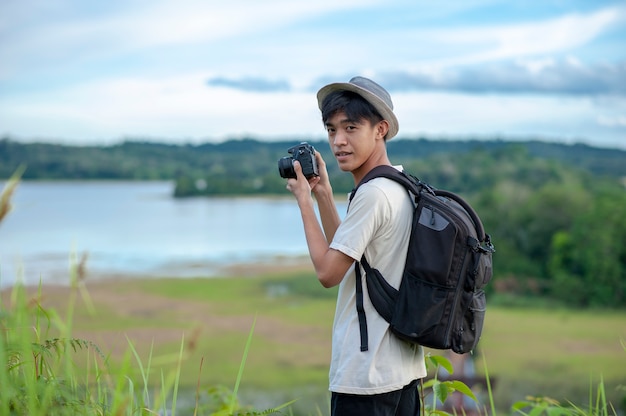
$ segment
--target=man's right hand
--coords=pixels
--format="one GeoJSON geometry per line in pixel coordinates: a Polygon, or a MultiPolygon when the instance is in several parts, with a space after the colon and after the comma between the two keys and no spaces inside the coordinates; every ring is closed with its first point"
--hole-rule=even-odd
{"type": "Polygon", "coordinates": [[[316,184],[312,185],[311,187],[314,194],[317,194],[321,192],[326,192],[332,195],[332,189],[329,178],[327,170],[325,161],[324,161],[320,152],[316,151],[315,155],[318,167],[319,179],[316,184]]]}
{"type": "Polygon", "coordinates": [[[287,179],[287,189],[294,194],[299,204],[307,199],[310,200],[312,189],[317,186],[321,179],[321,176],[313,176],[308,181],[303,174],[301,165],[299,161],[294,160],[293,165],[296,178],[291,178],[287,179]]]}

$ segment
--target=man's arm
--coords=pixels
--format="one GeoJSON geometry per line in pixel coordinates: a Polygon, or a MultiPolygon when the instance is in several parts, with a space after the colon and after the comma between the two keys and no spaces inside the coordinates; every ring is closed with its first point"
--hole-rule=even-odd
{"type": "Polygon", "coordinates": [[[311,189],[317,187],[320,181],[320,177],[312,178],[310,182],[303,176],[300,164],[296,161],[293,166],[298,179],[288,179],[287,187],[295,196],[301,213],[307,245],[311,259],[320,283],[325,287],[332,287],[340,283],[348,269],[355,262],[352,258],[336,250],[329,248],[329,244],[340,222],[332,197],[332,191],[328,193],[329,186],[321,186],[317,191],[318,204],[322,200],[319,206],[320,213],[326,234],[323,232],[315,212],[313,200],[311,196],[311,189]]]}
{"type": "Polygon", "coordinates": [[[336,207],[332,193],[330,195],[319,192],[314,193],[317,202],[321,220],[327,242],[330,244],[332,242],[335,233],[341,221],[336,207]]]}
{"type": "Polygon", "coordinates": [[[316,199],[324,233],[329,244],[332,242],[335,233],[341,221],[337,211],[332,188],[328,175],[325,162],[320,153],[316,151],[315,155],[318,166],[318,170],[320,175],[316,183],[312,184],[312,191],[316,199]]]}

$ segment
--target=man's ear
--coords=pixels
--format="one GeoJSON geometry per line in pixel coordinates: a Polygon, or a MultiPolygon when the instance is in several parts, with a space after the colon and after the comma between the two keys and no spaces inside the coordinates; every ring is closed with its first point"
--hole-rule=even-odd
{"type": "Polygon", "coordinates": [[[380,120],[382,121],[378,122],[376,128],[377,128],[377,132],[380,136],[381,138],[385,139],[387,134],[389,130],[389,122],[386,120],[380,120]]]}

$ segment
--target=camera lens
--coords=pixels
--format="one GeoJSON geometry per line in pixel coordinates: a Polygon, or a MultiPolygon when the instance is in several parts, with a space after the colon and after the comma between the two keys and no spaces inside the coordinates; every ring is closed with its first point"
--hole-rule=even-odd
{"type": "Polygon", "coordinates": [[[293,157],[284,157],[278,160],[278,167],[279,173],[282,178],[296,178],[296,174],[293,165],[293,157]]]}

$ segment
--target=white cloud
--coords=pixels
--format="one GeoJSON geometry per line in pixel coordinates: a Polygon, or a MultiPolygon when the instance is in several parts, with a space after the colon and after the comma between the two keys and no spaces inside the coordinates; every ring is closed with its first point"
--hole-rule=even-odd
{"type": "Polygon", "coordinates": [[[159,137],[176,141],[187,139],[199,140],[203,138],[220,139],[234,135],[263,135],[267,137],[319,133],[323,131],[315,101],[311,93],[268,94],[239,92],[224,88],[210,88],[206,86],[206,76],[203,72],[170,78],[126,78],[80,85],[69,88],[30,94],[17,100],[0,100],[0,124],[7,130],[1,133],[41,137],[52,137],[51,131],[56,131],[54,135],[81,142],[92,138],[159,137]]]}
{"type": "MultiPolygon", "coordinates": [[[[15,102],[0,101],[0,125],[11,129],[0,133],[16,134],[25,139],[52,137],[81,143],[117,140],[126,137],[149,138],[171,142],[217,140],[242,136],[271,139],[288,138],[293,140],[322,138],[324,134],[314,92],[278,93],[253,93],[206,86],[203,72],[179,77],[147,79],[143,78],[115,80],[30,96],[15,102]]],[[[504,137],[544,137],[562,140],[586,140],[597,139],[595,143],[621,147],[625,131],[623,121],[626,99],[592,100],[582,97],[479,95],[452,93],[412,93],[393,93],[394,101],[400,123],[400,136],[416,136],[422,134],[431,137],[473,136],[491,138],[500,135],[504,137]],[[599,125],[606,130],[602,137],[595,137],[599,125]]]]}
{"type": "MultiPolygon", "coordinates": [[[[162,62],[167,62],[167,55],[173,55],[178,47],[196,47],[198,55],[207,54],[204,63],[220,66],[222,57],[214,54],[223,39],[240,38],[249,47],[262,32],[269,31],[279,31],[282,26],[291,25],[300,20],[353,7],[361,7],[374,2],[353,0],[338,2],[329,0],[310,2],[296,2],[288,0],[231,0],[222,2],[195,0],[170,1],[161,0],[142,2],[113,2],[96,12],[81,10],[90,6],[73,7],[73,1],[57,1],[53,6],[43,3],[22,2],[0,7],[0,14],[4,10],[5,16],[21,18],[12,20],[6,17],[0,25],[0,58],[4,62],[0,71],[0,80],[24,74],[38,74],[45,68],[49,71],[81,68],[84,63],[107,65],[116,60],[134,58],[138,54],[147,55],[149,61],[162,56],[162,62]],[[214,49],[208,51],[208,45],[215,45],[214,49]]],[[[264,44],[254,44],[254,48],[264,48],[264,44]]],[[[98,74],[98,66],[88,69],[98,74]]]]}
{"type": "MultiPolygon", "coordinates": [[[[66,1],[66,10],[56,9],[55,19],[46,20],[44,15],[26,30],[20,30],[18,21],[10,25],[8,17],[0,27],[6,36],[16,31],[12,41],[25,42],[25,46],[54,45],[61,47],[85,43],[107,44],[111,47],[123,48],[150,47],[211,41],[234,35],[241,36],[278,25],[291,24],[301,18],[368,3],[354,0],[340,3],[333,1],[297,2],[286,0],[269,0],[261,2],[250,0],[231,0],[224,2],[193,0],[183,0],[175,2],[163,0],[148,2],[114,2],[102,13],[74,13],[71,6],[72,1],[66,1]]],[[[15,6],[7,9],[11,14],[19,15],[31,5],[24,3],[24,7],[15,6]]],[[[46,5],[40,4],[44,10],[46,5]]]]}
{"type": "Polygon", "coordinates": [[[528,69],[531,74],[537,74],[544,70],[555,66],[556,62],[554,58],[535,58],[533,59],[524,58],[516,60],[517,64],[528,69]]]}
{"type": "MultiPolygon", "coordinates": [[[[234,135],[266,136],[323,135],[311,86],[325,80],[347,79],[356,73],[376,77],[393,71],[428,75],[426,81],[445,83],[458,92],[461,78],[472,81],[461,86],[479,87],[479,79],[472,74],[483,74],[483,81],[499,81],[496,94],[477,96],[461,93],[414,93],[397,96],[403,112],[401,133],[453,134],[542,133],[566,136],[615,137],[624,130],[619,118],[623,111],[586,98],[591,90],[584,90],[576,97],[548,97],[555,89],[533,89],[544,96],[528,96],[504,94],[514,81],[519,85],[534,85],[535,77],[553,76],[562,81],[591,73],[596,77],[582,77],[595,86],[597,79],[612,81],[621,75],[625,52],[605,53],[609,65],[601,72],[601,64],[587,59],[624,21],[626,7],[607,7],[585,14],[560,11],[566,14],[540,13],[544,20],[534,21],[508,15],[503,2],[488,0],[452,6],[410,1],[391,4],[380,0],[325,0],[314,2],[283,0],[233,0],[222,2],[200,0],[81,2],[74,0],[30,0],[26,2],[0,2],[0,129],[15,136],[66,138],[84,142],[91,138],[110,140],[127,136],[184,139],[222,138],[234,135]],[[207,86],[210,78],[274,80],[278,85],[292,85],[291,93],[254,93],[207,86]],[[463,20],[465,14],[475,14],[477,9],[506,14],[506,19],[463,20]]],[[[605,49],[612,52],[614,42],[605,49]]]]}
{"type": "Polygon", "coordinates": [[[602,115],[598,116],[597,121],[600,125],[608,127],[617,127],[626,128],[626,114],[622,114],[624,115],[620,115],[612,116],[602,115]]]}
{"type": "Polygon", "coordinates": [[[410,94],[395,94],[394,101],[400,123],[400,136],[422,134],[428,137],[465,137],[492,138],[498,136],[528,138],[536,137],[562,141],[582,141],[599,145],[626,148],[626,127],[616,123],[620,118],[604,118],[605,122],[611,121],[613,125],[599,134],[597,114],[613,114],[616,109],[626,110],[626,99],[597,100],[575,97],[485,95],[473,95],[454,93],[412,93],[410,94]]]}
{"type": "Polygon", "coordinates": [[[523,55],[551,53],[557,51],[565,51],[588,42],[600,33],[606,27],[619,21],[619,15],[616,9],[609,9],[599,11],[590,15],[570,15],[543,22],[528,24],[524,24],[511,28],[499,27],[498,47],[493,53],[499,57],[507,57],[523,55]]]}
{"type": "Polygon", "coordinates": [[[531,56],[545,59],[545,55],[556,54],[565,54],[588,43],[614,25],[623,24],[626,19],[624,8],[610,7],[588,14],[571,14],[541,21],[513,23],[494,25],[468,26],[442,29],[425,33],[416,32],[413,37],[424,37],[443,47],[451,46],[458,50],[466,50],[467,52],[431,62],[435,66],[451,66],[471,64],[504,59],[526,59],[531,56]]]}

